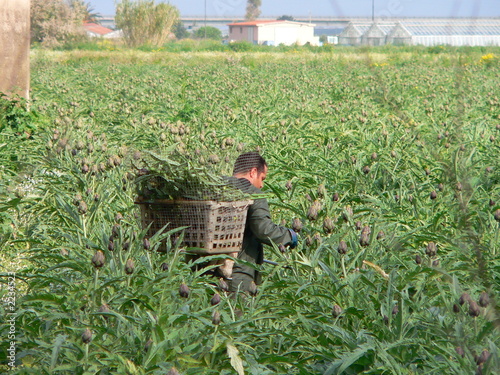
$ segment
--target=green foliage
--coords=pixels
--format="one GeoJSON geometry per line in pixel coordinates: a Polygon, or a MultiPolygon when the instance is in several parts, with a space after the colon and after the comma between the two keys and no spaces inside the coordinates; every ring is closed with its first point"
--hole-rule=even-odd
{"type": "Polygon", "coordinates": [[[234,41],[236,42],[232,42],[229,44],[229,48],[233,51],[238,52],[245,52],[250,51],[254,49],[254,45],[251,43],[247,41],[234,41]]]}
{"type": "Polygon", "coordinates": [[[155,4],[155,0],[122,0],[117,4],[116,15],[116,26],[123,31],[124,39],[129,46],[135,47],[147,44],[155,46],[162,46],[169,38],[172,27],[179,20],[179,13],[176,7],[170,4],[164,3],[155,4]]]}
{"type": "MultiPolygon", "coordinates": [[[[0,296],[5,301],[7,274],[16,263],[16,345],[20,366],[12,370],[5,365],[5,351],[0,351],[0,371],[16,374],[38,373],[167,373],[173,366],[183,374],[232,374],[242,370],[249,374],[364,374],[494,373],[499,366],[498,287],[500,278],[498,200],[500,190],[498,64],[484,65],[497,50],[457,49],[437,55],[418,47],[367,49],[337,47],[334,54],[315,54],[304,49],[279,47],[257,52],[184,54],[140,52],[34,54],[32,66],[32,107],[53,126],[39,126],[34,136],[27,140],[8,131],[0,132],[0,222],[1,233],[0,296]],[[229,174],[237,154],[259,148],[270,165],[266,183],[273,219],[290,227],[297,218],[302,224],[298,249],[283,253],[275,246],[266,246],[265,255],[279,265],[258,265],[264,281],[255,297],[230,296],[218,287],[219,280],[204,274],[207,261],[220,261],[221,255],[187,262],[175,239],[181,234],[169,227],[149,239],[139,222],[132,160],[138,160],[150,149],[159,155],[182,154],[190,163],[216,169],[218,174],[229,174]],[[190,289],[187,299],[178,293],[183,283],[190,289]],[[163,238],[169,252],[155,252],[163,238]],[[209,303],[216,292],[222,300],[216,306],[209,303]],[[338,252],[342,240],[347,249],[338,252]],[[103,264],[94,260],[104,255],[103,264]]],[[[209,44],[186,40],[166,47],[176,51],[205,47],[209,44]]],[[[0,336],[7,336],[8,325],[1,325],[0,336]]],[[[7,305],[0,304],[2,317],[7,305]]]]}
{"type": "Polygon", "coordinates": [[[69,3],[72,9],[83,15],[82,22],[95,23],[99,24],[100,22],[101,15],[94,10],[89,2],[84,1],[86,0],[70,0],[69,3]]]}
{"type": "Polygon", "coordinates": [[[210,39],[220,41],[222,40],[222,32],[217,28],[210,26],[202,26],[193,32],[193,36],[194,38],[203,39],[210,39]]]}
{"type": "Polygon", "coordinates": [[[32,43],[40,43],[45,46],[50,47],[58,46],[60,43],[81,41],[86,39],[86,35],[81,23],[86,17],[86,10],[88,9],[83,2],[73,1],[71,4],[62,0],[32,0],[30,3],[30,31],[32,43]]]}
{"type": "Polygon", "coordinates": [[[294,21],[295,21],[295,18],[293,16],[289,15],[283,15],[279,17],[278,16],[277,20],[294,21]]]}
{"type": "Polygon", "coordinates": [[[37,129],[37,115],[35,111],[29,111],[27,108],[27,103],[26,99],[19,97],[9,98],[0,92],[0,132],[6,132],[14,134],[18,136],[30,136],[37,129]]]}
{"type": "Polygon", "coordinates": [[[188,38],[190,34],[189,32],[184,26],[181,20],[179,18],[175,23],[172,28],[172,30],[175,35],[177,39],[184,39],[188,38]]]}

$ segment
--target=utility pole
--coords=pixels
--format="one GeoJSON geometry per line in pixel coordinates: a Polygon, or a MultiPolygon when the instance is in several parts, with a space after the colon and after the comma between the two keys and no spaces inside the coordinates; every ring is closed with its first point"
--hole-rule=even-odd
{"type": "Polygon", "coordinates": [[[206,0],[204,0],[204,39],[206,39],[207,27],[207,7],[206,0]]]}
{"type": "Polygon", "coordinates": [[[375,0],[372,0],[372,22],[374,22],[374,7],[375,9],[374,4],[375,0]]]}

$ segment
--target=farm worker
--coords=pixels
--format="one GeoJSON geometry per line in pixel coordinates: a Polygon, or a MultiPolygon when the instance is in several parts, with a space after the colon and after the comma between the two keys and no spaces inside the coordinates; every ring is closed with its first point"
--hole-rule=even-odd
{"type": "MultiPolygon", "coordinates": [[[[264,260],[263,244],[271,245],[271,242],[295,248],[298,240],[297,235],[293,230],[274,224],[271,219],[267,200],[264,198],[254,200],[254,203],[248,209],[242,249],[238,256],[239,259],[256,264],[262,264],[264,260]]],[[[250,194],[260,194],[267,174],[268,169],[267,164],[263,157],[257,152],[249,152],[240,155],[235,162],[233,170],[233,176],[228,178],[230,183],[244,192],[250,194]]],[[[249,292],[253,280],[256,284],[260,284],[261,278],[260,272],[249,266],[237,263],[233,266],[232,279],[229,286],[231,291],[244,291],[249,292]]]]}

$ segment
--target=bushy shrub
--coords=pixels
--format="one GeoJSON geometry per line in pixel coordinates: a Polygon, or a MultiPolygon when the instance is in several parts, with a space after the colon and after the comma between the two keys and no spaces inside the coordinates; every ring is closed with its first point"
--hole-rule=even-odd
{"type": "Polygon", "coordinates": [[[230,49],[236,52],[243,52],[250,51],[254,49],[254,45],[251,43],[247,41],[237,41],[229,44],[230,49]]]}
{"type": "Polygon", "coordinates": [[[4,94],[0,93],[0,132],[9,132],[18,135],[23,135],[30,136],[36,128],[35,122],[36,114],[27,110],[27,101],[23,98],[17,97],[10,99],[4,94]]]}
{"type": "Polygon", "coordinates": [[[83,7],[73,7],[61,0],[32,0],[30,5],[31,19],[31,43],[39,43],[45,46],[51,47],[59,45],[65,42],[72,42],[85,40],[87,37],[82,25],[85,18],[85,11],[83,7]]]}

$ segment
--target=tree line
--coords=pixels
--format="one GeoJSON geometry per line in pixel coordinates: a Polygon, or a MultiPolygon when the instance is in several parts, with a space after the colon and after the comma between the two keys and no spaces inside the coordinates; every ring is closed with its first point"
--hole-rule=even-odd
{"type": "MultiPolygon", "coordinates": [[[[222,33],[214,27],[206,26],[199,28],[190,35],[181,23],[179,10],[173,5],[163,2],[156,3],[155,0],[121,0],[116,5],[116,13],[115,20],[117,29],[122,30],[124,40],[128,46],[135,47],[146,44],[154,46],[161,46],[173,37],[180,38],[190,37],[222,40],[222,33]]],[[[90,3],[83,0],[31,0],[31,43],[38,43],[51,47],[67,43],[82,41],[87,37],[82,25],[87,22],[99,23],[100,15],[94,11],[90,3]]],[[[256,20],[260,14],[261,0],[247,0],[245,19],[250,20],[256,20]]]]}

